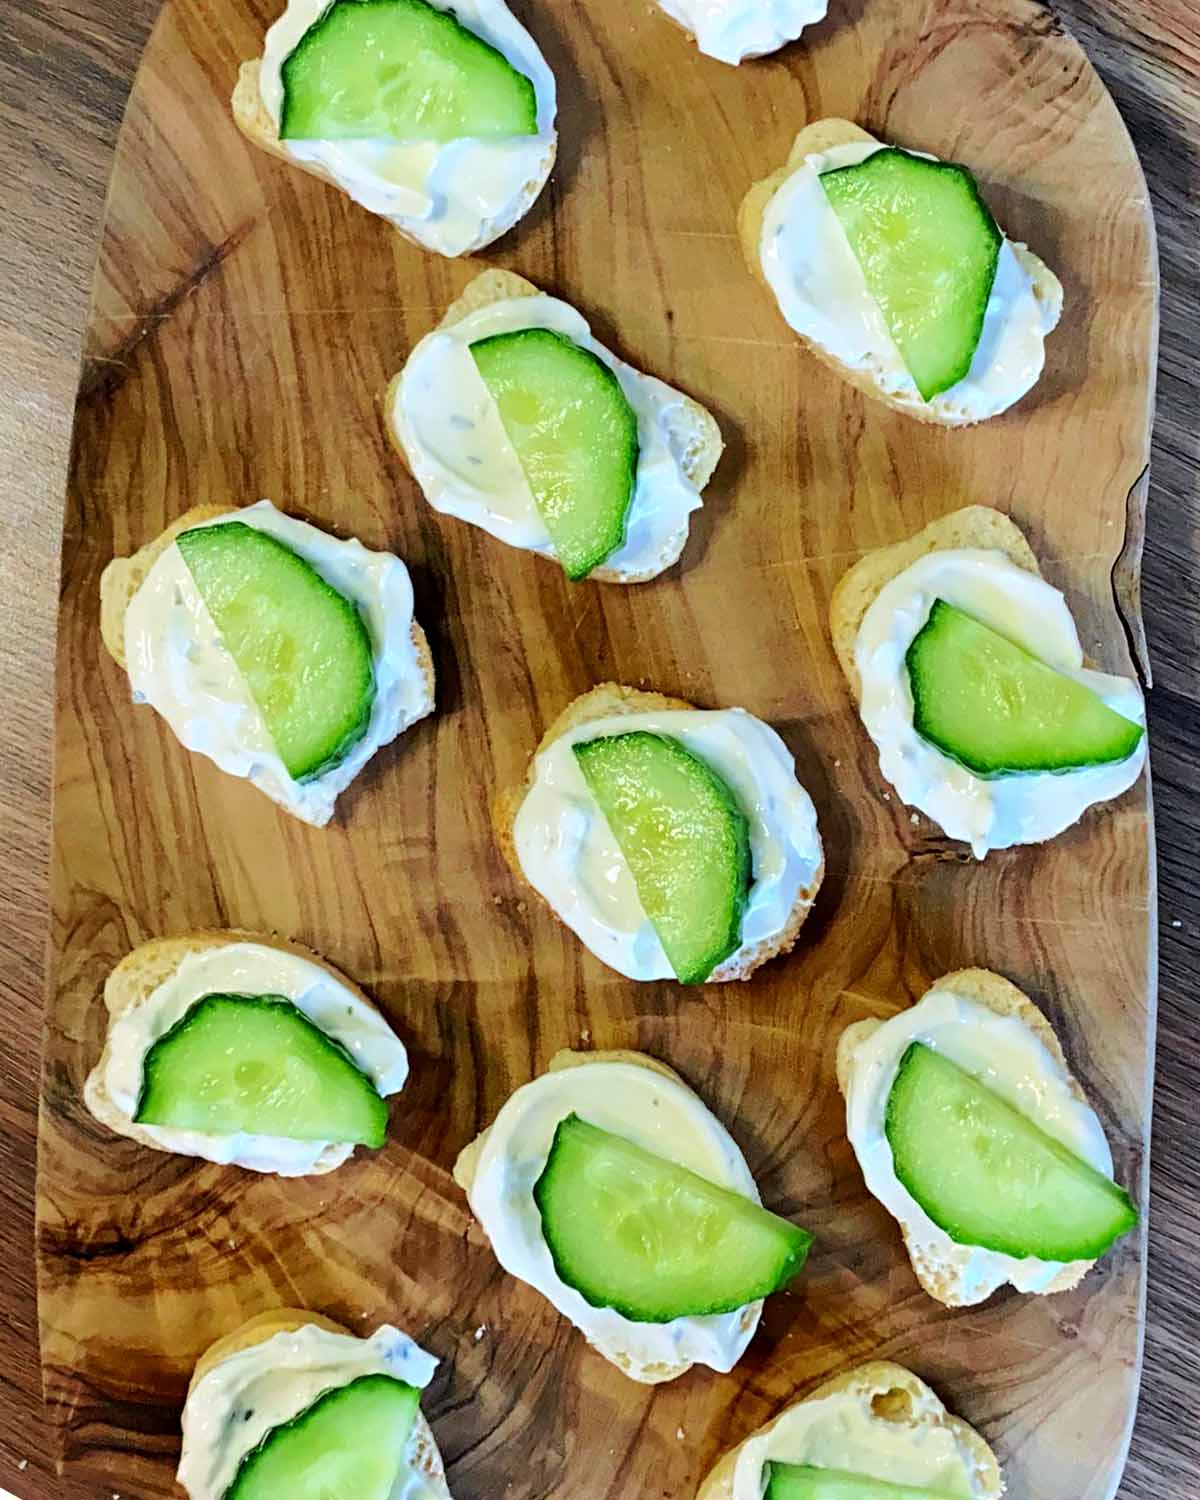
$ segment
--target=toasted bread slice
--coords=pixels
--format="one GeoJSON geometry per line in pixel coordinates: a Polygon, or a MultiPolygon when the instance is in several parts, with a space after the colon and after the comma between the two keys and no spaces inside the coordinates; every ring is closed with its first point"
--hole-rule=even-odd
{"type": "MultiPolygon", "coordinates": [[[[493,803],[493,824],[503,854],[516,877],[525,880],[514,842],[514,821],[534,777],[535,757],[569,730],[586,723],[618,715],[649,713],[671,710],[695,711],[697,707],[687,701],[614,683],[600,684],[571,702],[547,729],[531,761],[525,784],[499,792],[493,803]]],[[[734,954],[711,973],[706,984],[748,979],[764,963],[791,950],[815,900],[825,873],[824,853],[812,883],[799,891],[784,927],[775,938],[761,942],[744,952],[734,954]]]]}
{"type": "MultiPolygon", "coordinates": [[[[124,1114],[108,1092],[105,1077],[111,1055],[111,1025],[118,1017],[146,1003],[155,991],[173,976],[189,955],[248,941],[302,958],[321,967],[372,1011],[379,1011],[369,997],[339,970],[302,945],[274,937],[235,929],[222,931],[202,931],[146,942],[124,957],[109,974],[104,986],[104,1001],[109,1017],[109,1031],[101,1056],[85,1082],[83,1094],[85,1104],[93,1116],[115,1134],[126,1136],[153,1150],[173,1154],[147,1130],[124,1114]]],[[[308,1175],[323,1175],[340,1165],[340,1157],[327,1150],[308,1175]]]]}
{"type": "MultiPolygon", "coordinates": [[[[295,1332],[306,1326],[313,1325],[327,1332],[351,1336],[350,1330],[324,1316],[297,1309],[286,1308],[268,1311],[250,1319],[233,1332],[212,1344],[196,1364],[189,1386],[189,1394],[203,1377],[233,1355],[268,1340],[281,1333],[295,1332]]],[[[412,1454],[412,1465],[440,1500],[450,1500],[450,1492],[445,1477],[443,1461],[434,1436],[422,1411],[418,1408],[408,1446],[412,1454]]]]}
{"type": "MultiPolygon", "coordinates": [[[[125,616],[130,603],[157,560],[182,532],[247,507],[200,505],[191,508],[154,539],[128,558],[114,558],[105,568],[101,577],[101,632],[104,643],[111,656],[123,669],[127,666],[125,644],[125,616]]],[[[431,705],[435,687],[433,662],[427,638],[415,618],[411,626],[411,636],[431,705]]]]}
{"type": "MultiPolygon", "coordinates": [[[[1002,976],[982,968],[958,970],[937,980],[926,993],[947,991],[958,994],[1001,1016],[1018,1018],[1042,1043],[1067,1074],[1070,1091],[1082,1104],[1089,1102],[1069,1069],[1060,1042],[1043,1014],[1020,989],[1002,976]]],[[[988,1287],[976,1275],[968,1286],[964,1273],[973,1252],[971,1247],[950,1246],[944,1257],[933,1254],[922,1243],[913,1226],[900,1219],[900,1226],[913,1269],[925,1292],[947,1306],[964,1306],[983,1301],[1005,1282],[1002,1274],[988,1287]]],[[[885,1022],[869,1019],[849,1025],[839,1039],[836,1057],[837,1079],[844,1097],[848,1097],[854,1053],[885,1022]]],[[[1046,1295],[1075,1287],[1096,1261],[1069,1262],[1049,1284],[1030,1295],[1046,1295]]]]}
{"type": "Polygon", "coordinates": [[[855,651],[859,630],[868,609],[885,586],[923,557],[935,552],[963,549],[989,550],[1003,553],[1014,565],[1041,577],[1039,563],[1019,527],[1005,513],[985,505],[970,505],[931,523],[909,539],[867,553],[841,577],[833,592],[830,610],[831,635],[835,652],[857,702],[861,697],[861,683],[855,661],[855,651]]]}
{"type": "MultiPolygon", "coordinates": [[[[290,154],[279,138],[278,127],[263,102],[259,81],[262,58],[257,58],[241,64],[231,100],[233,118],[240,132],[255,145],[297,168],[342,191],[342,186],[328,170],[318,163],[300,161],[290,154]]],[[[457,254],[471,254],[495,242],[524,217],[544,188],[554,165],[557,149],[557,135],[553,134],[550,139],[535,171],[525,183],[507,215],[484,229],[475,241],[457,254]]],[[[385,218],[405,238],[422,249],[445,253],[427,244],[406,225],[402,216],[378,215],[385,218]]]]}
{"type": "MultiPolygon", "coordinates": [[[[129,558],[115,557],[105,568],[100,581],[100,619],[102,639],[108,652],[123,669],[128,670],[126,647],[126,616],[132,601],[156,563],[182,532],[220,517],[239,513],[240,507],[201,505],[192,508],[129,558]]],[[[416,658],[416,666],[424,686],[424,703],[411,721],[403,725],[402,733],[434,709],[435,676],[432,656],[425,634],[414,616],[409,623],[409,632],[416,658]]],[[[311,812],[289,800],[287,780],[254,781],[257,788],[292,815],[314,826],[324,826],[333,810],[311,812]]]]}
{"type": "MultiPolygon", "coordinates": [[[[797,134],[786,164],[750,188],[739,209],[738,226],[744,256],[752,273],[766,285],[759,251],[765,214],[773,195],[810,155],[819,154],[841,145],[875,141],[875,137],[850,121],[830,117],[810,124],[797,134]]],[[[796,337],[811,353],[863,393],[926,424],[948,427],[972,426],[979,418],[926,403],[917,392],[890,393],[883,388],[873,371],[850,369],[821,346],[796,332],[796,337]]],[[[1029,278],[1048,333],[1062,316],[1063,287],[1052,271],[1024,245],[1010,241],[1019,262],[1029,278]]]]}
{"type": "MultiPolygon", "coordinates": [[[[679,402],[670,415],[674,425],[671,445],[689,482],[700,492],[707,486],[725,445],[718,424],[705,407],[678,391],[679,402]]],[[[451,328],[471,314],[496,302],[543,295],[538,287],[511,271],[492,269],[479,274],[446,310],[437,328],[451,328]]],[[[643,570],[604,565],[594,568],[587,576],[589,580],[630,584],[648,581],[676,563],[686,543],[689,528],[687,519],[668,539],[651,567],[643,570]]],[[[382,399],[385,424],[390,439],[410,473],[413,467],[393,415],[403,374],[403,369],[392,379],[382,399]]]]}
{"type": "Polygon", "coordinates": [[[973,1500],[999,1500],[1005,1488],[998,1460],[984,1438],[963,1420],[949,1414],[933,1390],[905,1367],[886,1361],[870,1361],[823,1382],[721,1458],[700,1485],[696,1500],[733,1500],[735,1467],[745,1443],[768,1435],[795,1408],[841,1395],[859,1398],[872,1419],[888,1425],[891,1430],[900,1425],[911,1430],[915,1441],[929,1429],[944,1428],[953,1433],[970,1473],[973,1500]]]}
{"type": "MultiPolygon", "coordinates": [[[[623,1049],[581,1052],[564,1049],[553,1055],[546,1072],[553,1073],[600,1063],[619,1063],[643,1067],[658,1073],[694,1093],[675,1071],[659,1060],[639,1052],[623,1049]]],[[[663,1362],[646,1366],[634,1365],[621,1351],[605,1349],[589,1340],[590,1345],[631,1378],[645,1384],[663,1383],[677,1378],[692,1367],[692,1361],[663,1362]]],[[[489,1134],[489,1126],[459,1152],[453,1170],[454,1180],[469,1198],[481,1155],[489,1134]]],[[[742,1318],[754,1315],[751,1310],[761,1305],[756,1303],[742,1310],[742,1318]]]]}

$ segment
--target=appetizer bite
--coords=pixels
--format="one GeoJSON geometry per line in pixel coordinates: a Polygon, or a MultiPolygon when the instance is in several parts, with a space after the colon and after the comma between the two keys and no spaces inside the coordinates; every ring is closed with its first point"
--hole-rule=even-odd
{"type": "Polygon", "coordinates": [[[556,158],[556,82],[534,40],[501,0],[289,0],[285,11],[267,32],[263,57],[242,64],[232,101],[235,122],[249,141],[339,188],[421,247],[452,257],[480,249],[506,232],[525,214],[543,188],[556,158]]]}
{"type": "Polygon", "coordinates": [[[434,673],[426,638],[413,617],[413,589],[403,561],[389,553],[367,551],[358,540],[343,541],[280,512],[266,500],[245,508],[195,507],[132,557],[111,561],[101,579],[101,624],[104,644],[129,677],[135,703],[148,703],[159,712],[185,747],[206,755],[228,774],[245,778],[297,818],[320,827],[330,820],[336,799],[373,755],[433,709],[434,673]]]}
{"type": "Polygon", "coordinates": [[[401,1091],[408,1074],[407,1050],[366,995],[340,972],[299,945],[238,931],[193,934],[148,942],[127,955],[110,973],[103,990],[109,1025],[102,1055],[86,1081],[83,1098],[92,1115],[109,1129],[152,1148],[287,1177],[324,1174],[345,1162],[359,1145],[377,1149],[385,1143],[389,1096],[401,1091]]]}
{"type": "Polygon", "coordinates": [[[650,1384],[674,1379],[698,1362],[720,1372],[732,1369],[755,1331],[765,1296],[788,1285],[803,1266],[813,1236],[764,1208],[744,1158],[730,1135],[678,1075],[658,1061],[634,1052],[564,1053],[556,1054],[547,1073],[514,1092],[490,1127],[460,1154],[453,1171],[503,1268],[543,1294],[606,1358],[635,1380],[650,1384]]]}
{"type": "Polygon", "coordinates": [[[724,446],[716,422],[704,408],[668,385],[625,364],[592,337],[588,324],[575,309],[509,272],[492,270],[479,275],[445,314],[440,325],[418,344],[384,396],[387,430],[432,507],[472,523],[511,545],[557,559],[569,578],[634,584],[655,577],[678,559],[686,542],[690,514],[697,508],[724,446]]]}
{"type": "Polygon", "coordinates": [[[326,1500],[334,1496],[365,1500],[450,1500],[441,1455],[418,1403],[439,1362],[396,1328],[385,1324],[369,1337],[357,1337],[326,1317],[294,1309],[281,1309],[259,1315],[213,1345],[196,1364],[182,1416],[183,1441],[177,1479],[191,1500],[326,1500]]]}
{"type": "Polygon", "coordinates": [[[1045,336],[1059,323],[1063,289],[1054,274],[1024,245],[1004,238],[966,167],[883,144],[848,121],[829,119],[808,126],[798,134],[786,165],[750,190],[740,209],[739,227],[749,268],[770,287],[787,322],[814,353],[866,394],[927,423],[955,427],[980,422],[1009,408],[1035,384],[1043,369],[1045,336]]]}
{"type": "Polygon", "coordinates": [[[496,831],[510,865],[603,962],[633,980],[675,979],[686,984],[744,979],[771,957],[790,951],[820,887],[825,863],[814,806],[795,774],[793,757],[773,729],[741,708],[701,711],[685,701],[606,683],[575,699],[549,728],[534,756],[525,786],[500,794],[495,807],[496,831]]]}
{"type": "Polygon", "coordinates": [[[696,1500],[998,1500],[1005,1488],[997,1459],[985,1440],[964,1421],[949,1414],[934,1392],[912,1372],[891,1362],[873,1361],[826,1381],[725,1455],[700,1485],[696,1500]]]}
{"type": "Polygon", "coordinates": [[[692,35],[700,52],[724,62],[735,65],[748,58],[757,58],[776,51],[799,37],[805,27],[822,19],[826,14],[827,0],[657,0],[660,10],[692,35]]]}
{"type": "Polygon", "coordinates": [[[1051,1026],[1030,1000],[1010,982],[986,970],[969,968],[938,979],[918,1003],[885,1022],[867,1020],[851,1025],[838,1041],[837,1076],[846,1101],[848,1135],[869,1190],[899,1222],[915,1273],[927,1293],[950,1307],[978,1303],[1008,1282],[1021,1292],[1044,1294],[1072,1288],[1119,1237],[1137,1226],[1138,1214],[1127,1192],[1114,1182],[1112,1157],[1102,1127],[1073,1076],[1051,1026]]]}
{"type": "Polygon", "coordinates": [[[932,523],[908,541],[868,553],[839,581],[831,603],[833,645],[879,754],[880,769],[905,804],[918,807],[951,837],[968,842],[979,859],[991,850],[1048,840],[1076,822],[1091,805],[1119,796],[1138,779],[1146,757],[1145,708],[1135,682],[1085,668],[1078,632],[1063,594],[1042,579],[1036,559],[1018,527],[998,510],[973,505],[932,523]]]}

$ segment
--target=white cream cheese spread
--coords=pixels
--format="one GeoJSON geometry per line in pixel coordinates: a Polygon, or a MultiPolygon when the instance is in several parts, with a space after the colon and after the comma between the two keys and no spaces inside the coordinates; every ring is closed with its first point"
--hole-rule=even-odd
{"type": "Polygon", "coordinates": [[[594,339],[583,315],[561,300],[541,294],[489,303],[452,326],[433,330],[415,347],[397,383],[392,418],[415,476],[430,504],[438,511],[473,523],[513,546],[554,556],[550,538],[496,405],[470,355],[470,344],[489,336],[540,327],[564,335],[592,353],[612,370],[637,418],[639,450],[635,483],[624,543],[605,560],[603,567],[634,576],[659,570],[678,555],[693,511],[702,506],[701,494],[685,473],[684,456],[695,432],[681,393],[659,380],[631,368],[594,339]]]}
{"type": "Polygon", "coordinates": [[[845,1390],[799,1403],[744,1443],[735,1462],[731,1500],[762,1500],[765,1464],[769,1461],[837,1470],[964,1500],[985,1492],[975,1453],[952,1422],[890,1420],[872,1407],[873,1392],[845,1390]]]}
{"type": "Polygon", "coordinates": [[[869,375],[887,396],[906,399],[951,423],[982,421],[1010,407],[1036,383],[1044,364],[1044,339],[1058,321],[1060,305],[1041,304],[1034,293],[1031,270],[1038,264],[1023,245],[1003,242],[978,344],[967,376],[927,403],[922,401],[842,226],[819,180],[823,172],[860,163],[884,146],[875,141],[853,141],[807,156],[778,188],[765,211],[760,242],[761,266],[789,325],[848,369],[869,375]]]}
{"type": "Polygon", "coordinates": [[[799,37],[804,27],[822,19],[826,13],[827,0],[658,0],[661,9],[693,35],[700,51],[721,61],[736,65],[745,59],[759,57],[773,52],[799,37]]]}
{"type": "Polygon", "coordinates": [[[1062,1272],[1065,1265],[1032,1257],[1021,1259],[987,1249],[958,1244],[928,1217],[897,1177],[884,1123],[887,1101],[901,1061],[910,1044],[919,1040],[956,1063],[1096,1170],[1111,1178],[1114,1164],[1103,1130],[1092,1108],[1075,1092],[1067,1071],[1032,1030],[1016,1016],[1004,1016],[947,988],[929,990],[919,1003],[884,1023],[853,1050],[847,1086],[847,1132],[869,1191],[905,1226],[911,1252],[927,1263],[943,1266],[958,1275],[962,1302],[978,1303],[1007,1282],[1024,1293],[1045,1290],[1062,1272]]]}
{"type": "Polygon", "coordinates": [[[320,827],[329,821],[336,800],[375,752],[433,709],[432,695],[413,640],[413,592],[406,566],[393,554],[369,551],[357,540],[342,541],[282,513],[266,500],[203,524],[242,523],[273,536],[308,562],[331,586],[358,607],[371,638],[376,694],[365,734],[336,766],[309,780],[297,783],[287,772],[246,683],[221,637],[176,543],[166,547],[131,600],[125,618],[126,663],[135,702],[152,704],[187,748],[209,756],[224,772],[247,779],[295,816],[320,827]]]}
{"type": "Polygon", "coordinates": [[[782,935],[803,892],[810,891],[821,867],[822,849],[813,802],[796,778],[793,757],[774,730],[744,710],[671,710],[618,715],[574,726],[535,757],[532,781],[514,820],[514,843],[524,876],[599,959],[633,980],[673,978],[672,967],[639,899],[631,871],[603,815],[587,787],[571,748],[575,743],[639,730],[671,736],[713,769],[730,787],[749,823],[752,872],[739,949],[722,966],[736,967],[742,954],[782,935]]]}
{"type": "MultiPolygon", "coordinates": [[[[312,1324],[282,1333],[232,1354],[210,1369],[190,1390],[182,1417],[183,1443],[177,1478],[192,1500],[221,1500],[234,1480],[240,1463],[273,1429],[295,1418],[325,1393],[365,1376],[384,1374],[423,1390],[432,1378],[439,1362],[396,1328],[384,1324],[368,1339],[339,1334],[312,1324]]],[[[408,1439],[405,1465],[388,1500],[433,1500],[439,1492],[415,1466],[415,1434],[408,1439]]]]}
{"type": "Polygon", "coordinates": [[[560,1280],[544,1238],[533,1189],[545,1166],[558,1124],[571,1113],[759,1203],[758,1190],[739,1149],[722,1125],[687,1087],[658,1072],[637,1064],[605,1061],[551,1071],[513,1093],[488,1131],[469,1196],[471,1207],[487,1234],[502,1267],[543,1294],[597,1348],[637,1378],[654,1380],[680,1364],[702,1363],[717,1371],[730,1371],[746,1347],[759,1321],[761,1301],[729,1314],[679,1318],[662,1324],[633,1322],[612,1309],[593,1307],[580,1293],[560,1280]]]}
{"type": "MultiPolygon", "coordinates": [[[[149,1049],[179,1021],[196,1002],[211,994],[268,995],[286,998],[329,1037],[342,1045],[383,1097],[400,1092],[409,1071],[406,1049],[379,1013],[325,967],[294,952],[248,941],[224,944],[188,954],[176,970],[145,999],[112,1019],[101,1082],[111,1104],[131,1123],[142,1091],[144,1059],[149,1049]]],[[[241,1133],[227,1137],[167,1126],[138,1124],[136,1128],[168,1151],[282,1176],[300,1176],[341,1164],[353,1154],[354,1146],[241,1133]]]]}
{"type": "MultiPolygon", "coordinates": [[[[533,82],[537,105],[537,134],[493,141],[470,137],[446,143],[384,140],[282,140],[277,144],[293,160],[322,169],[352,198],[367,209],[386,218],[426,248],[451,257],[481,248],[510,228],[543,185],[552,164],[555,141],[556,90],[554,77],[534,40],[500,0],[428,0],[437,10],[453,13],[461,24],[501,53],[514,68],[533,82]]],[[[267,32],[258,82],[263,104],[278,131],[283,104],[282,66],[301,40],[329,7],[330,0],[289,0],[284,13],[267,32]]]]}
{"type": "Polygon", "coordinates": [[[980,778],[920,737],[913,726],[913,704],[906,663],[908,647],[925,624],[935,601],[941,598],[1018,643],[1048,665],[1090,688],[1114,711],[1144,726],[1144,703],[1135,682],[1085,669],[1078,634],[1063,594],[1037,575],[1012,563],[1002,552],[972,549],[953,549],[928,553],[885,585],[865,614],[855,643],[855,661],[861,680],[860,710],[864,725],[879,750],[880,770],[906,804],[920,808],[951,837],[968,842],[980,859],[990,850],[1050,839],[1075,822],[1092,804],[1118,796],[1136,781],[1146,757],[1145,735],[1132,755],[1119,762],[1057,773],[1035,772],[980,778]]]}

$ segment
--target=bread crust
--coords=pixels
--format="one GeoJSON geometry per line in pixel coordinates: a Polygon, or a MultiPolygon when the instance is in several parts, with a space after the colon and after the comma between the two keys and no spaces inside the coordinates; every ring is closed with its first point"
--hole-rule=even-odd
{"type": "MultiPolygon", "coordinates": [[[[331,1333],[354,1337],[348,1329],[325,1316],[293,1308],[269,1310],[252,1318],[231,1333],[218,1340],[202,1355],[195,1368],[188,1389],[189,1396],[202,1378],[231,1356],[283,1333],[294,1332],[311,1325],[331,1333]]],[[[450,1500],[442,1459],[435,1438],[422,1411],[418,1406],[411,1440],[414,1451],[414,1465],[436,1491],[439,1499],[450,1500]]]]}
{"type": "MultiPolygon", "coordinates": [[[[875,137],[852,122],[832,117],[811,123],[797,134],[785,165],[753,185],[740,203],[738,227],[744,258],[753,275],[766,286],[759,250],[765,213],[774,194],[803,163],[807,156],[824,152],[841,145],[878,141],[875,137]]],[[[870,371],[852,369],[816,343],[792,329],[797,340],[820,361],[867,396],[922,423],[947,428],[974,426],[982,419],[935,410],[916,393],[888,393],[870,371]]],[[[1030,279],[1032,291],[1042,311],[1047,333],[1052,330],[1061,316],[1064,290],[1054,273],[1026,246],[1013,242],[1013,249],[1030,279]]]]}
{"type": "MultiPolygon", "coordinates": [[[[644,1053],[626,1049],[602,1050],[586,1052],[562,1049],[551,1058],[546,1074],[599,1064],[623,1064],[645,1068],[670,1079],[704,1104],[682,1077],[665,1063],[644,1053]]],[[[692,1367],[692,1361],[663,1362],[645,1367],[635,1366],[617,1351],[607,1351],[588,1339],[589,1345],[633,1380],[646,1384],[659,1384],[675,1379],[692,1367]]],[[[454,1180],[469,1198],[475,1179],[480,1158],[490,1132],[490,1125],[460,1151],[453,1168],[454,1180]]],[[[743,1317],[756,1315],[761,1306],[759,1301],[743,1309],[743,1317]]]]}
{"type": "MultiPolygon", "coordinates": [[[[548,727],[531,760],[524,784],[499,791],[493,802],[493,824],[499,846],[512,872],[552,911],[554,907],[526,881],[515,847],[514,823],[523,800],[533,784],[536,757],[567,732],[579,725],[614,716],[675,710],[699,712],[695,705],[684,700],[615,683],[599,684],[571,702],[548,727]]],[[[720,983],[747,979],[766,962],[791,951],[816,898],[825,874],[824,851],[812,884],[800,890],[782,931],[772,939],[764,940],[743,953],[732,955],[713,971],[704,983],[720,983]]]]}
{"type": "MultiPolygon", "coordinates": [[[[679,412],[673,419],[681,437],[682,455],[679,461],[689,482],[700,492],[707,486],[723,451],[724,441],[716,420],[705,407],[678,390],[679,412]]],[[[483,272],[469,283],[457,299],[450,304],[436,328],[452,328],[474,312],[498,302],[543,295],[539,287],[513,272],[494,268],[483,272]]],[[[589,571],[587,581],[631,584],[649,581],[678,562],[689,535],[689,518],[668,538],[653,567],[639,571],[601,565],[589,571]]],[[[402,368],[392,379],[381,399],[385,427],[390,441],[411,475],[413,467],[393,415],[404,372],[402,368]]]]}
{"type": "MultiPolygon", "coordinates": [[[[339,969],[303,945],[282,938],[236,929],[219,931],[196,931],[168,938],[150,940],[127,954],[111,971],[105,983],[103,997],[108,1013],[108,1031],[101,1056],[86,1080],[83,1091],[84,1103],[93,1117],[110,1130],[158,1152],[175,1154],[120,1110],[107,1090],[105,1076],[112,1052],[111,1029],[117,1018],[147,1003],[157,988],[172,977],[187,957],[246,941],[304,959],[319,966],[374,1013],[382,1014],[372,1000],[339,969]]],[[[308,1175],[324,1175],[340,1164],[336,1161],[318,1162],[308,1175]]]]}
{"type": "MultiPolygon", "coordinates": [[[[1004,977],[983,968],[968,968],[945,975],[929,987],[925,994],[950,992],[981,1005],[998,1015],[1018,1019],[1036,1036],[1066,1073],[1070,1092],[1084,1105],[1089,1101],[1071,1071],[1058,1038],[1046,1017],[1026,994],[1004,977]]],[[[928,1253],[922,1246],[916,1228],[900,1218],[900,1228],[913,1270],[924,1290],[936,1300],[950,1307],[972,1305],[994,1294],[995,1286],[982,1294],[968,1295],[962,1270],[928,1253]]],[[[837,1081],[844,1098],[848,1099],[855,1051],[886,1022],[870,1019],[851,1024],[839,1037],[836,1055],[837,1081]]],[[[1046,1287],[1025,1295],[1047,1295],[1075,1287],[1096,1263],[1094,1260],[1069,1262],[1046,1287]]]]}
{"type": "MultiPolygon", "coordinates": [[[[278,128],[263,102],[260,85],[261,57],[241,63],[231,101],[232,114],[238,129],[251,143],[295,168],[341,191],[345,191],[330,172],[318,163],[302,162],[291,156],[279,139],[278,128]]],[[[405,239],[427,253],[436,253],[452,258],[474,253],[493,243],[507,233],[525,216],[542,191],[554,166],[557,152],[557,135],[556,131],[548,143],[537,170],[524,185],[512,212],[489,233],[485,229],[471,245],[452,255],[428,245],[403,226],[398,217],[379,214],[405,239]]]]}
{"type": "Polygon", "coordinates": [[[722,1457],[701,1483],[695,1500],[732,1500],[735,1465],[745,1443],[770,1432],[790,1411],[800,1406],[845,1393],[861,1395],[865,1401],[878,1401],[888,1419],[911,1425],[915,1432],[928,1427],[944,1427],[951,1430],[975,1463],[975,1500],[999,1500],[1005,1488],[998,1460],[987,1441],[965,1421],[948,1413],[932,1389],[905,1367],[886,1361],[870,1361],[819,1384],[722,1457]]]}
{"type": "Polygon", "coordinates": [[[863,617],[885,586],[923,557],[936,552],[960,549],[977,549],[1001,552],[1015,565],[1039,577],[1041,572],[1037,559],[1019,527],[1005,513],[985,505],[969,505],[931,523],[908,539],[868,552],[844,574],[831,594],[830,625],[833,648],[857,702],[861,700],[861,681],[855,662],[855,648],[863,617]]]}

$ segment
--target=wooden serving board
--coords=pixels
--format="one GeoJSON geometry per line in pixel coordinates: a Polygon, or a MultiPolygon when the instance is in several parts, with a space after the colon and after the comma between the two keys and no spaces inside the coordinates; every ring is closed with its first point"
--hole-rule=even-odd
{"type": "Polygon", "coordinates": [[[1095,72],[1045,9],[1026,0],[834,0],[829,19],[777,58],[733,69],[704,58],[647,0],[518,0],[561,83],[561,164],[536,209],[495,251],[460,264],[423,254],[339,194],[243,143],[226,110],[239,60],[256,54],[274,8],[265,0],[169,0],[142,63],[120,141],[92,305],[67,506],[59,648],[52,966],[42,1099],[39,1209],[42,1345],[50,1423],[74,1492],[147,1500],[172,1494],[180,1406],[193,1361],[209,1342],[263,1308],[302,1304],[363,1330],[394,1319],[444,1361],[425,1401],[458,1497],[688,1497],[712,1461],[810,1382],[870,1356],[908,1363],[995,1444],[1015,1500],[1103,1500],[1117,1488],[1138,1388],[1145,1242],[1132,1236],[1072,1293],[947,1311],[917,1289],[893,1222],[863,1191],[834,1080],[834,1040],[848,1022],[895,1013],[947,969],[977,963],[1005,972],[1046,1007],[1110,1134],[1121,1179],[1145,1192],[1153,1037],[1152,824],[1146,783],[1048,846],[994,854],[981,864],[889,797],[832,655],[825,621],[831,586],[855,557],[971,500],[1010,511],[1072,601],[1090,654],[1107,670],[1132,669],[1117,600],[1136,640],[1136,572],[1153,396],[1157,285],[1151,210],[1132,146],[1095,72]],[[796,1292],[769,1300],[761,1331],[732,1376],[700,1370],[657,1390],[634,1385],[593,1353],[538,1295],[501,1273],[449,1175],[456,1152],[560,1046],[641,1047],[678,1067],[735,1133],[770,1205],[815,1229],[818,1245],[796,1292]],[[781,730],[817,803],[829,864],[824,888],[795,953],[744,984],[696,989],[624,982],[514,884],[491,837],[489,802],[521,776],[544,725],[571,697],[606,678],[652,687],[711,706],[740,703],[781,730]],[[150,709],[137,709],[98,635],[99,573],[195,502],[247,503],[262,498],[407,560],[438,669],[438,712],[373,761],[324,832],[306,827],[178,745],[150,709]],[[718,414],[728,446],[680,567],[645,586],[567,585],[555,567],[430,510],[388,446],[377,399],[415,342],[483,264],[507,265],[581,306],[624,357],[686,389],[718,414]],[[1068,302],[1041,385],[1017,410],[972,432],[928,430],[856,395],[800,350],[739,255],[733,217],[746,186],[780,164],[801,124],[834,113],[977,168],[1000,221],[1059,270],[1068,302]],[[320,1179],[287,1182],[143,1150],[91,1121],[80,1088],[101,1047],[105,973],[134,944],[187,929],[236,925],[295,937],[335,961],[377,999],[411,1048],[413,1067],[386,1149],[320,1179]]]}

